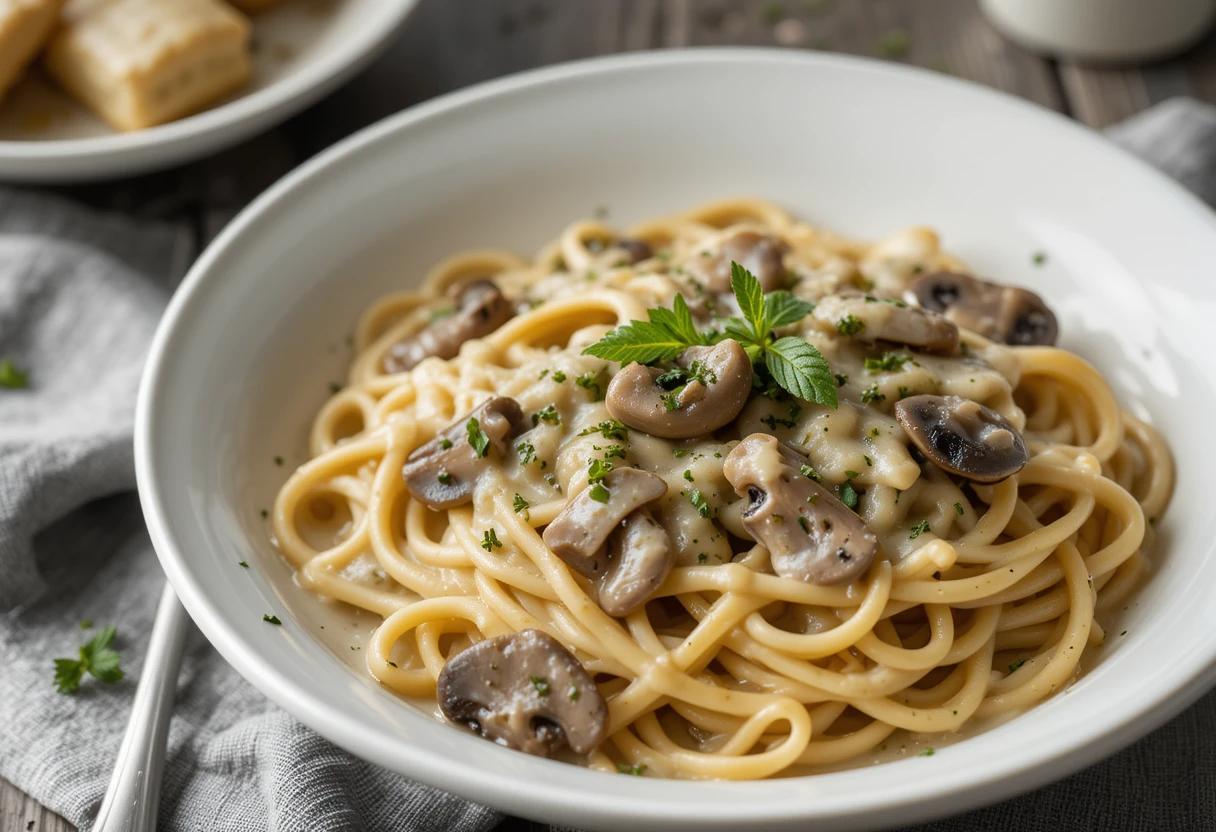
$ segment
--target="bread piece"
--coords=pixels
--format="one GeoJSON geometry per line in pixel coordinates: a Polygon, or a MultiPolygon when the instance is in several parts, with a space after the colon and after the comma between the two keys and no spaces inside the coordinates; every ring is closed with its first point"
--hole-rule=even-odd
{"type": "Polygon", "coordinates": [[[49,44],[45,61],[49,72],[64,88],[120,130],[135,130],[168,122],[199,111],[221,97],[245,85],[251,76],[250,27],[247,18],[218,0],[67,0],[62,16],[62,25],[49,44]]]}
{"type": "Polygon", "coordinates": [[[45,44],[53,29],[63,0],[0,0],[0,97],[16,81],[27,64],[35,57],[45,44]]]}
{"type": "Polygon", "coordinates": [[[272,7],[280,5],[283,0],[229,0],[230,3],[248,14],[256,14],[272,7]]]}

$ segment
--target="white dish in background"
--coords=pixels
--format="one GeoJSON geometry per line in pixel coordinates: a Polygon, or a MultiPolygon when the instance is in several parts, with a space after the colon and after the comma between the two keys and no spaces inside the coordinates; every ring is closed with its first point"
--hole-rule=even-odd
{"type": "MultiPolygon", "coordinates": [[[[1216,525],[1204,477],[1216,467],[1216,445],[1206,427],[1216,409],[1215,289],[1208,276],[1216,255],[1216,223],[1207,209],[1177,186],[1084,128],[1029,104],[942,75],[857,59],[764,50],[703,50],[616,57],[541,70],[460,91],[374,125],[315,158],[269,190],[233,222],[200,259],[174,298],[155,340],[139,400],[136,446],[140,493],[155,545],[172,584],[206,635],[241,673],[303,722],[361,757],[508,812],[582,828],[741,829],[867,829],[962,811],[1047,783],[1115,751],[1178,713],[1211,685],[1216,657],[1216,615],[1208,588],[1216,584],[1216,525]],[[1110,639],[1095,667],[1066,692],[1001,726],[923,757],[810,777],[734,783],[622,778],[510,751],[439,722],[347,666],[353,652],[316,627],[322,605],[295,585],[260,515],[289,471],[273,459],[302,462],[309,420],[350,358],[345,338],[369,300],[415,281],[438,259],[465,248],[506,247],[528,253],[571,220],[606,205],[619,225],[720,197],[747,193],[774,199],[809,221],[865,238],[917,223],[937,226],[949,248],[984,274],[1039,290],[1060,315],[1064,344],[1102,367],[1126,406],[1156,422],[1173,442],[1179,467],[1175,501],[1163,523],[1156,571],[1125,614],[1126,637],[1110,639]],[[262,614],[277,613],[284,626],[266,626],[262,614]]],[[[358,645],[358,626],[342,637],[358,645]]]]}
{"type": "Polygon", "coordinates": [[[54,86],[36,66],[0,103],[0,182],[79,182],[138,174],[197,158],[233,144],[283,120],[320,98],[367,63],[396,31],[417,0],[294,0],[253,18],[254,77],[249,85],[211,108],[172,123],[126,134],[115,130],[54,86]]]}

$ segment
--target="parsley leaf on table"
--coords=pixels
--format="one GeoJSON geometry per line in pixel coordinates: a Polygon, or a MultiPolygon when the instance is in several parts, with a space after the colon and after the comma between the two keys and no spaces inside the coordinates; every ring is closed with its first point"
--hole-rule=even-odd
{"type": "Polygon", "coordinates": [[[123,679],[123,672],[120,667],[121,656],[110,646],[116,634],[116,627],[110,626],[101,631],[79,649],[79,659],[60,658],[54,659],[54,683],[59,693],[70,694],[77,691],[86,673],[104,683],[113,683],[123,679]]]}

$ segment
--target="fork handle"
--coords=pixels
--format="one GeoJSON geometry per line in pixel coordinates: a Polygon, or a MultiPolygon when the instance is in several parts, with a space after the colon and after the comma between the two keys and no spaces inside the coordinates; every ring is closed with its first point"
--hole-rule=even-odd
{"type": "Polygon", "coordinates": [[[157,814],[162,771],[166,750],[166,741],[173,708],[177,681],[185,639],[190,619],[167,581],[159,603],[143,669],[136,690],[128,724],[117,756],[109,785],[92,832],[154,832],[157,827],[157,814]]]}

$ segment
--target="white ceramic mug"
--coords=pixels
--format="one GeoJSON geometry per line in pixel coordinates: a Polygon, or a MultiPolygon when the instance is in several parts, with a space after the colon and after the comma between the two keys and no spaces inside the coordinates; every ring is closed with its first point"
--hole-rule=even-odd
{"type": "Polygon", "coordinates": [[[980,0],[980,5],[991,22],[1006,36],[1032,50],[1092,61],[1123,62],[1165,57],[1193,44],[1206,33],[1216,16],[1216,0],[980,0]]]}

